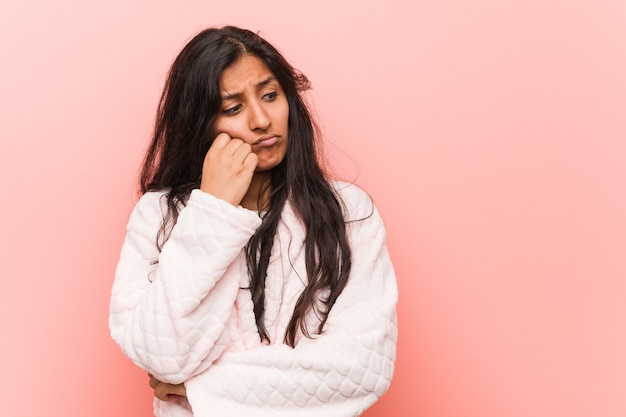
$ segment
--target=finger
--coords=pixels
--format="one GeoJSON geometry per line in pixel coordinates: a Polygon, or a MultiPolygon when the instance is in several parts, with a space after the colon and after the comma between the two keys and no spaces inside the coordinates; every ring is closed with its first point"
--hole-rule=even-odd
{"type": "Polygon", "coordinates": [[[220,149],[224,148],[226,146],[230,143],[232,138],[226,133],[222,132],[223,133],[218,134],[213,141],[211,148],[220,149]]]}
{"type": "Polygon", "coordinates": [[[152,389],[153,389],[161,382],[155,378],[151,375],[150,376],[149,384],[152,389]]]}
{"type": "Polygon", "coordinates": [[[251,147],[242,140],[237,138],[232,138],[223,148],[225,153],[232,155],[234,155],[239,151],[242,146],[246,147],[250,147],[251,151],[251,147]]]}
{"type": "Polygon", "coordinates": [[[238,163],[243,164],[244,162],[251,153],[252,155],[252,148],[249,144],[242,142],[237,148],[233,154],[233,159],[238,162],[238,163]]]}
{"type": "Polygon", "coordinates": [[[243,163],[244,170],[251,172],[255,170],[257,166],[258,162],[258,156],[254,153],[250,152],[246,157],[243,163]]]}
{"type": "Polygon", "coordinates": [[[171,384],[162,382],[157,385],[154,391],[155,397],[163,401],[168,401],[178,396],[186,396],[186,390],[183,384],[171,384]]]}
{"type": "Polygon", "coordinates": [[[167,384],[165,383],[159,383],[154,389],[154,396],[160,400],[163,401],[168,401],[169,399],[169,394],[167,390],[167,384]]]}

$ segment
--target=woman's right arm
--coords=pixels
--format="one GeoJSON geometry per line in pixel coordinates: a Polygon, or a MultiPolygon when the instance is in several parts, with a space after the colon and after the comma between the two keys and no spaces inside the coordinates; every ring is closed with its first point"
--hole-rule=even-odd
{"type": "Polygon", "coordinates": [[[240,280],[248,278],[242,253],[244,247],[261,222],[255,213],[232,205],[200,190],[194,190],[160,253],[155,242],[165,209],[162,193],[147,193],[138,202],[130,218],[113,285],[109,320],[111,335],[129,358],[160,381],[172,383],[180,383],[205,370],[223,351],[230,341],[227,326],[234,315],[233,306],[240,286],[248,284],[240,280]]]}

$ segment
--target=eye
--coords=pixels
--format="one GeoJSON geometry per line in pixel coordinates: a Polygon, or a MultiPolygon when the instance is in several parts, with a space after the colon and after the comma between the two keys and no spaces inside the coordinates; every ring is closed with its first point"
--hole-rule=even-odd
{"type": "Polygon", "coordinates": [[[240,105],[242,104],[238,104],[233,106],[232,106],[223,110],[222,111],[223,114],[227,116],[232,115],[236,115],[234,114],[238,113],[242,106],[240,105]]]}
{"type": "Polygon", "coordinates": [[[267,101],[272,101],[277,97],[278,93],[276,92],[271,92],[264,95],[263,94],[263,99],[267,101]]]}

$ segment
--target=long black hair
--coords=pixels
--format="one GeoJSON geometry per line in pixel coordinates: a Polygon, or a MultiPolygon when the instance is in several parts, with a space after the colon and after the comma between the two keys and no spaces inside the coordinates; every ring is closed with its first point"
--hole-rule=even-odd
{"type": "Polygon", "coordinates": [[[313,120],[301,94],[311,87],[308,79],[285,60],[275,47],[253,32],[230,26],[220,28],[210,28],[199,33],[186,44],[172,65],[159,103],[152,140],[147,150],[140,176],[141,193],[166,190],[168,210],[157,238],[157,245],[161,248],[192,190],[199,187],[204,158],[215,137],[214,125],[221,108],[220,81],[224,70],[234,64],[244,55],[252,55],[261,59],[273,74],[284,91],[289,104],[288,143],[285,158],[279,165],[272,169],[268,185],[270,193],[261,224],[246,246],[246,255],[256,322],[261,339],[270,342],[264,322],[265,286],[270,256],[283,208],[288,201],[305,227],[305,259],[307,275],[306,286],[297,301],[283,341],[294,347],[298,331],[310,338],[312,334],[306,325],[305,317],[312,311],[320,318],[320,324],[315,331],[321,333],[331,308],[346,285],[351,267],[351,252],[347,237],[342,204],[321,168],[316,147],[318,138],[313,120]]]}

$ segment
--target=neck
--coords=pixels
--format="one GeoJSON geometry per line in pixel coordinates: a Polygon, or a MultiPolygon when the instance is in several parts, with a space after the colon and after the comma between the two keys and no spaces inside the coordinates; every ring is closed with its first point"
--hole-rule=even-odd
{"type": "Polygon", "coordinates": [[[269,198],[270,188],[268,186],[270,179],[270,171],[265,171],[261,172],[255,172],[247,192],[240,204],[243,207],[250,210],[258,211],[260,207],[265,209],[269,198]]]}

